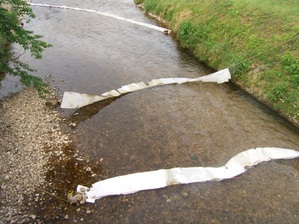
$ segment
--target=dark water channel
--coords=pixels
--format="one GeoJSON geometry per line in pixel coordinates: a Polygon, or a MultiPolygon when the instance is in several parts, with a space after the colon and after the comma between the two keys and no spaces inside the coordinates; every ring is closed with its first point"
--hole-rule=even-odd
{"type": "MultiPolygon", "coordinates": [[[[171,85],[144,90],[126,95],[114,101],[97,104],[75,111],[61,110],[62,115],[68,120],[78,123],[76,127],[69,129],[75,142],[74,148],[95,166],[101,160],[98,176],[107,178],[136,172],[175,167],[202,166],[222,166],[235,154],[248,149],[258,147],[281,147],[299,150],[299,131],[269,110],[229,84],[220,85],[205,83],[171,85]]],[[[208,74],[212,71],[196,62],[179,48],[173,38],[155,30],[92,13],[63,9],[32,7],[37,17],[27,27],[44,36],[45,40],[51,43],[55,46],[46,50],[42,61],[34,61],[28,56],[23,56],[25,60],[38,70],[38,76],[47,77],[52,86],[57,88],[60,95],[65,91],[73,91],[92,94],[99,94],[133,82],[148,81],[154,78],[171,77],[195,77],[208,74]]],[[[85,223],[299,223],[299,160],[271,161],[252,168],[244,174],[231,180],[169,187],[165,189],[141,192],[125,196],[106,197],[93,204],[86,204],[79,209],[75,206],[61,205],[62,201],[51,199],[52,205],[46,203],[38,208],[41,219],[47,223],[74,223],[75,221],[85,223]],[[88,208],[92,214],[85,214],[88,208]]],[[[149,23],[156,23],[136,8],[132,0],[117,0],[87,1],[61,0],[37,1],[32,2],[77,7],[91,9],[149,23]]],[[[78,184],[91,185],[82,178],[73,179],[73,187],[78,184]]]]}

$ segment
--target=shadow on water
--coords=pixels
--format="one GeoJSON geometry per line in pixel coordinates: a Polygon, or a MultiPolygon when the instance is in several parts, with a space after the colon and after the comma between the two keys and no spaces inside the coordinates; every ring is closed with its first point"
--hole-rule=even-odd
{"type": "Polygon", "coordinates": [[[281,114],[272,108],[268,105],[262,102],[252,95],[248,93],[239,87],[239,86],[232,82],[230,82],[226,85],[228,85],[230,90],[236,93],[246,101],[250,103],[253,106],[259,109],[264,113],[271,117],[283,125],[296,133],[299,133],[299,128],[298,124],[294,123],[288,118],[284,115],[281,114]]]}
{"type": "Polygon", "coordinates": [[[115,101],[120,98],[126,95],[127,94],[117,97],[111,98],[98,102],[96,102],[94,103],[78,109],[69,116],[66,120],[67,122],[72,124],[76,124],[76,125],[88,119],[90,119],[99,112],[99,111],[108,106],[115,101]]]}

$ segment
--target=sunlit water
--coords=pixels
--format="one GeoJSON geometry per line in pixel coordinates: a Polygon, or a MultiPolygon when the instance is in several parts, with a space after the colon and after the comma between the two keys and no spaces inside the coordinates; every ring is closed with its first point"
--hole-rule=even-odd
{"type": "MultiPolygon", "coordinates": [[[[198,166],[222,166],[235,154],[251,148],[272,146],[299,150],[299,131],[277,116],[273,112],[229,84],[220,85],[208,83],[192,83],[151,88],[126,95],[111,102],[100,103],[74,111],[61,110],[61,114],[69,121],[77,123],[77,127],[68,129],[73,135],[75,149],[92,163],[96,164],[102,157],[101,170],[105,178],[137,172],[164,168],[198,166]]],[[[197,62],[179,48],[173,38],[155,30],[91,13],[49,8],[33,7],[36,18],[27,27],[42,35],[47,42],[51,43],[55,46],[46,50],[42,61],[36,61],[25,55],[23,59],[38,70],[38,75],[49,80],[52,86],[57,88],[61,95],[64,91],[73,91],[92,94],[99,94],[132,82],[149,81],[154,78],[171,77],[196,77],[213,72],[197,62]]],[[[237,178],[225,181],[175,186],[159,190],[147,191],[129,195],[104,198],[84,207],[80,212],[75,206],[69,207],[54,199],[49,203],[39,207],[45,222],[61,223],[78,221],[84,217],[84,223],[299,223],[299,159],[286,161],[273,161],[256,166],[237,178]],[[85,214],[85,208],[92,209],[92,214],[85,214]],[[65,214],[70,216],[69,220],[64,219],[65,214]]],[[[140,11],[131,0],[79,1],[33,1],[33,2],[93,9],[144,22],[155,23],[140,11]]],[[[72,184],[86,184],[79,176],[72,184]]]]}

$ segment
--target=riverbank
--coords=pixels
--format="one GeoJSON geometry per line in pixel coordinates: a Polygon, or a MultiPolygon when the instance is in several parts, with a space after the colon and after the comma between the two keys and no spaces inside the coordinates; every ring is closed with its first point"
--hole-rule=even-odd
{"type": "Polygon", "coordinates": [[[63,133],[60,126],[62,120],[59,116],[57,111],[53,108],[51,102],[55,102],[55,98],[50,94],[51,100],[50,101],[40,98],[36,90],[30,88],[13,95],[1,101],[0,108],[0,169],[1,173],[0,178],[1,185],[0,192],[1,206],[0,213],[1,219],[0,223],[29,223],[38,222],[38,214],[36,214],[36,203],[43,199],[42,193],[38,189],[45,185],[50,186],[52,183],[45,179],[47,174],[51,168],[48,163],[50,159],[57,155],[64,156],[64,149],[70,142],[68,135],[63,133]]]}
{"type": "Polygon", "coordinates": [[[245,1],[229,0],[219,3],[208,1],[199,1],[193,0],[189,1],[155,0],[135,0],[136,4],[142,4],[142,8],[148,13],[152,13],[162,18],[173,31],[175,36],[183,47],[193,54],[196,58],[214,69],[218,70],[229,67],[232,74],[232,81],[264,103],[274,109],[294,123],[299,125],[299,62],[298,58],[299,34],[299,19],[298,15],[299,5],[293,0],[279,2],[274,0],[265,2],[255,1],[245,1]]]}
{"type": "Polygon", "coordinates": [[[74,149],[70,130],[67,128],[70,124],[68,120],[61,117],[58,110],[59,102],[57,95],[53,90],[42,99],[37,90],[32,88],[26,88],[21,91],[0,100],[0,203],[0,224],[9,223],[48,223],[48,220],[68,220],[73,223],[86,219],[93,210],[87,206],[79,210],[76,206],[71,206],[67,198],[67,194],[70,190],[74,191],[78,183],[78,179],[90,184],[101,178],[99,163],[91,163],[74,149]]]}

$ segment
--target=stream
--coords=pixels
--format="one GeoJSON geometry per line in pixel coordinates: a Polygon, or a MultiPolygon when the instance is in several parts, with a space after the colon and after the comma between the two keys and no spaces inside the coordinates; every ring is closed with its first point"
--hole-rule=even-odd
{"type": "MultiPolygon", "coordinates": [[[[73,150],[88,160],[97,176],[87,182],[79,175],[71,179],[65,179],[57,175],[62,189],[80,184],[88,186],[101,179],[138,172],[177,167],[206,166],[216,167],[222,166],[232,157],[238,153],[251,148],[262,147],[278,147],[299,150],[299,130],[287,121],[265,106],[230,83],[220,85],[212,83],[190,83],[178,85],[168,85],[138,91],[104,103],[98,103],[76,110],[59,109],[66,122],[65,129],[71,133],[74,141],[73,150]],[[71,121],[76,126],[68,126],[71,121]]],[[[42,60],[35,60],[26,54],[21,58],[37,70],[36,75],[49,81],[52,88],[56,88],[61,97],[65,90],[99,95],[105,92],[134,82],[149,81],[156,78],[179,77],[193,78],[215,72],[196,60],[181,48],[172,36],[150,28],[94,13],[66,9],[32,6],[36,17],[25,27],[44,36],[44,40],[55,46],[45,50],[42,60]]],[[[54,198],[37,207],[37,213],[44,223],[219,223],[299,223],[299,159],[267,162],[251,168],[245,173],[235,178],[223,181],[173,186],[157,190],[145,191],[123,196],[112,196],[98,200],[93,204],[70,206],[54,198]]],[[[41,3],[90,9],[146,23],[158,25],[156,21],[148,17],[134,4],[133,0],[87,0],[83,1],[67,0],[34,0],[33,3],[41,3]]],[[[13,77],[7,77],[8,90],[3,89],[1,93],[5,94],[14,87],[16,92],[20,87],[15,85],[13,77]]],[[[64,172],[72,172],[70,167],[64,172]]]]}

